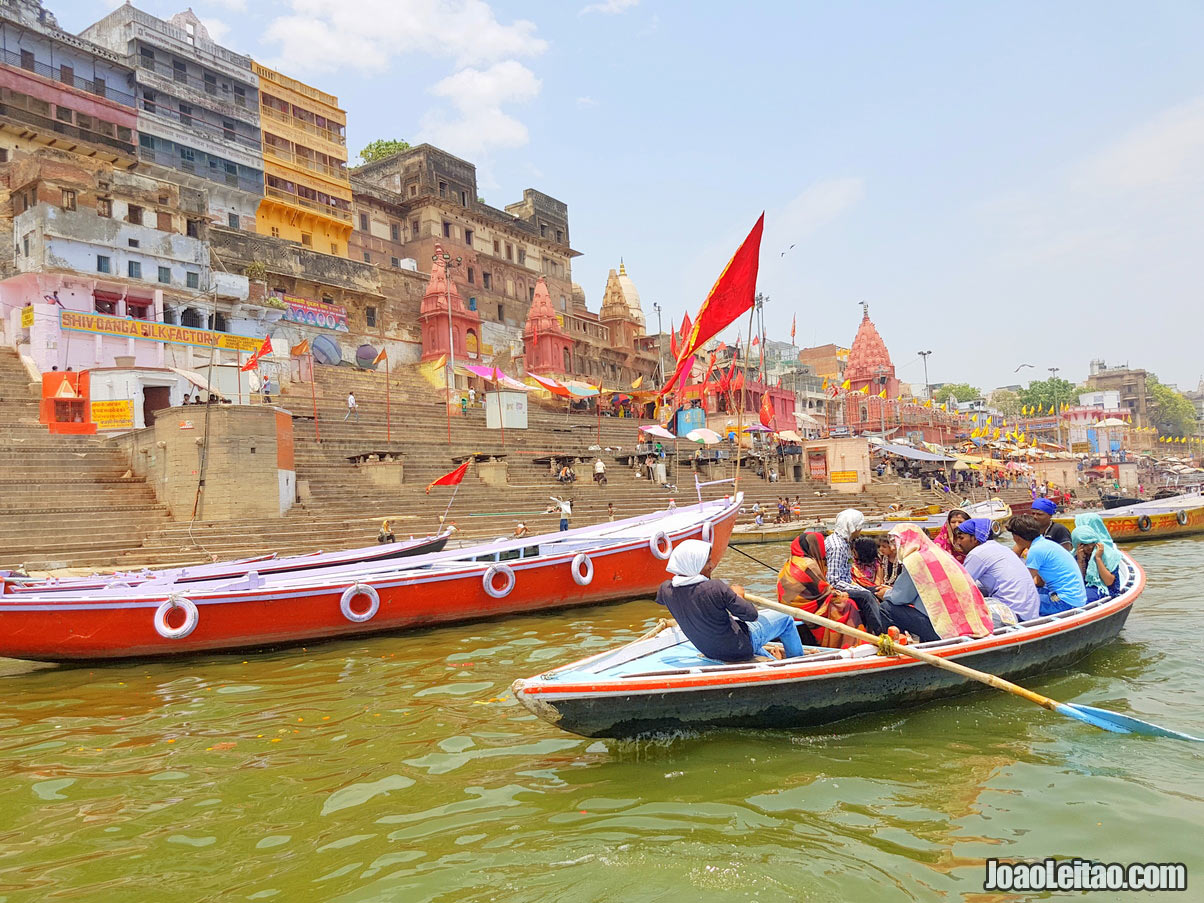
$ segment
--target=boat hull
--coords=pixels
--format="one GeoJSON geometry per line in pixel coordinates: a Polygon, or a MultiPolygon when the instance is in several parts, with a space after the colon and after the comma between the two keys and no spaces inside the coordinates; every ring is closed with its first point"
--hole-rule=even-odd
{"type": "MultiPolygon", "coordinates": [[[[574,551],[505,562],[515,571],[514,589],[500,599],[485,592],[484,573],[491,564],[472,560],[473,549],[444,554],[464,563],[433,572],[402,563],[384,575],[358,576],[353,572],[308,580],[301,586],[207,593],[190,587],[175,590],[197,605],[197,626],[188,636],[168,640],[155,629],[154,617],[167,595],[151,593],[125,598],[19,599],[0,596],[0,656],[33,660],[62,661],[154,657],[285,645],[631,599],[653,594],[665,577],[665,562],[654,555],[647,539],[610,541],[588,551],[595,572],[588,585],[578,585],[572,574],[574,551]],[[360,623],[346,618],[341,609],[342,595],[355,584],[369,585],[379,597],[379,609],[371,619],[360,623]]],[[[672,543],[703,536],[705,519],[712,537],[712,558],[716,563],[726,549],[738,502],[710,503],[709,516],[696,518],[687,528],[665,531],[672,543]]],[[[539,542],[540,536],[519,542],[539,542]]],[[[367,607],[361,597],[359,612],[367,607]]]]}
{"type": "MultiPolygon", "coordinates": [[[[563,686],[538,678],[516,681],[512,688],[518,701],[538,716],[571,733],[597,738],[624,738],[674,732],[723,728],[790,729],[812,727],[860,714],[893,710],[965,693],[982,686],[968,678],[909,659],[872,656],[824,663],[719,666],[684,676],[662,672],[601,683],[591,688],[586,679],[563,686]]],[[[1117,636],[1145,582],[1139,568],[1137,585],[1122,597],[1076,614],[1073,624],[1058,624],[1056,618],[1027,630],[1023,640],[1006,633],[966,642],[964,652],[927,647],[960,664],[1015,680],[1072,664],[1117,636]]]]}
{"type": "MultiPolygon", "coordinates": [[[[1162,509],[1153,508],[1147,512],[1103,513],[1101,517],[1114,541],[1126,543],[1179,538],[1204,533],[1204,505],[1197,504],[1193,507],[1178,507],[1162,509]]],[[[1073,531],[1074,517],[1058,517],[1057,521],[1073,531]]]]}

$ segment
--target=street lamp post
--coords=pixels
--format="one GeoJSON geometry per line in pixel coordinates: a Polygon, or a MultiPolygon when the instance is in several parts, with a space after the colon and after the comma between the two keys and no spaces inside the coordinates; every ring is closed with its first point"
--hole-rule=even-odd
{"type": "Polygon", "coordinates": [[[653,308],[656,313],[658,322],[658,350],[657,379],[658,385],[663,385],[664,381],[663,376],[663,335],[661,321],[662,306],[657,302],[653,302],[653,308]]]}
{"type": "Polygon", "coordinates": [[[1053,405],[1055,416],[1057,443],[1060,447],[1062,444],[1062,433],[1058,391],[1058,387],[1056,381],[1056,375],[1060,368],[1055,366],[1047,368],[1051,375],[1051,381],[1054,393],[1054,405],[1053,405]]]}
{"type": "MultiPolygon", "coordinates": [[[[453,315],[451,296],[451,267],[453,258],[446,251],[441,255],[434,255],[432,259],[436,262],[443,262],[445,269],[445,282],[448,317],[449,361],[449,372],[447,382],[447,391],[446,404],[448,408],[447,413],[447,436],[449,446],[451,442],[450,415],[450,408],[455,388],[453,315]]],[[[462,265],[462,257],[457,256],[454,260],[456,266],[462,265]]]]}
{"type": "MultiPolygon", "coordinates": [[[[883,442],[887,439],[885,435],[886,429],[886,399],[880,396],[881,429],[883,442]]],[[[877,382],[880,386],[880,393],[884,390],[888,379],[886,367],[879,367],[877,370],[877,382]]]]}

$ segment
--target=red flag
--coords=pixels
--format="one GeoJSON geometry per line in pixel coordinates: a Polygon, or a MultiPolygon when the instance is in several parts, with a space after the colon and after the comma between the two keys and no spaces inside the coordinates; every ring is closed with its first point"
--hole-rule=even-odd
{"type": "Polygon", "coordinates": [[[728,371],[720,376],[719,385],[720,392],[729,392],[731,389],[736,369],[735,359],[733,359],[728,371]]]}
{"type": "Polygon", "coordinates": [[[252,354],[247,363],[241,367],[241,371],[251,371],[256,369],[259,363],[260,358],[272,351],[272,346],[270,337],[265,337],[264,341],[258,350],[252,354]]]}
{"type": "Polygon", "coordinates": [[[772,407],[770,403],[770,396],[768,391],[764,393],[759,413],[759,418],[762,425],[768,428],[772,427],[774,416],[772,407]]]}
{"type": "Polygon", "coordinates": [[[754,336],[751,343],[751,347],[757,347],[760,342],[759,334],[758,336],[754,336]]]}
{"type": "Polygon", "coordinates": [[[470,461],[466,461],[451,472],[437,479],[427,486],[426,493],[429,495],[431,489],[436,486],[449,486],[458,485],[462,480],[468,468],[470,461]]]}
{"type": "Polygon", "coordinates": [[[793,347],[795,342],[796,328],[796,315],[792,316],[791,339],[791,343],[793,347]]]}
{"type": "Polygon", "coordinates": [[[679,334],[683,347],[689,336],[692,326],[688,313],[684,314],[681,329],[679,334]]]}
{"type": "Polygon", "coordinates": [[[671,331],[670,336],[671,353],[675,360],[678,358],[678,351],[677,336],[676,332],[671,331]]]}
{"type": "Polygon", "coordinates": [[[712,353],[704,376],[702,381],[704,386],[710,381],[715,365],[715,354],[712,353]]]}
{"type": "Polygon", "coordinates": [[[679,359],[686,357],[752,307],[759,264],[759,250],[764,222],[763,212],[750,233],[730,260],[701,306],[688,338],[681,350],[679,359]]]}

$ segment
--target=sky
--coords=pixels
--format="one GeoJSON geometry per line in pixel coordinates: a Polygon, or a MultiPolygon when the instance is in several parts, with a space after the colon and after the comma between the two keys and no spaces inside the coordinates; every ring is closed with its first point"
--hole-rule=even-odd
{"type": "MultiPolygon", "coordinates": [[[[929,351],[930,382],[969,382],[986,390],[1048,374],[1083,381],[1092,359],[1150,369],[1165,382],[1192,390],[1204,374],[1204,53],[1204,4],[1182,0],[976,3],[665,2],[661,0],[190,0],[218,42],[338,96],[347,113],[350,152],[380,137],[430,142],[476,163],[481,197],[501,208],[532,186],[568,203],[575,279],[597,311],[609,270],[624,260],[654,329],[658,301],[666,328],[692,314],[762,210],[767,214],[759,280],[769,337],[786,340],[795,317],[798,345],[852,342],[866,301],[904,382],[924,383],[919,351],[929,351]]],[[[66,30],[77,32],[115,7],[111,0],[44,0],[66,30]]],[[[165,18],[181,8],[169,0],[145,0],[134,5],[165,18]]]]}

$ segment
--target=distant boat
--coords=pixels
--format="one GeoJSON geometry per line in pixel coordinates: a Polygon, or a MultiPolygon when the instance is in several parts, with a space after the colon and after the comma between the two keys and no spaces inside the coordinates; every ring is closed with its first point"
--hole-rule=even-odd
{"type": "Polygon", "coordinates": [[[653,594],[665,576],[664,564],[676,542],[697,537],[713,543],[712,560],[717,562],[725,550],[741,497],[728,498],[558,533],[494,541],[454,550],[383,562],[365,562],[264,576],[251,571],[232,580],[164,585],[159,582],[74,593],[25,593],[0,596],[0,657],[56,661],[151,657],[296,644],[317,640],[630,599],[653,594]]]}
{"type": "MultiPolygon", "coordinates": [[[[566,731],[588,737],[625,738],[669,732],[717,728],[790,729],[810,727],[864,713],[887,712],[980,688],[977,682],[905,657],[880,657],[872,645],[837,650],[813,648],[805,657],[776,661],[722,662],[703,657],[676,626],[652,633],[630,643],[513,683],[512,690],[518,702],[540,718],[566,731]]],[[[1012,679],[1069,665],[1117,636],[1146,582],[1142,569],[1128,556],[1121,568],[1122,594],[1065,612],[1001,628],[981,639],[963,637],[920,644],[916,647],[961,664],[1012,679]]]]}
{"type": "MultiPolygon", "coordinates": [[[[1113,539],[1118,542],[1142,541],[1175,538],[1204,533],[1204,495],[1197,493],[1189,493],[1167,498],[1142,502],[1108,510],[1100,515],[1113,539]]],[[[1074,524],[1073,515],[1055,517],[1056,521],[1073,530],[1074,524]]]]}

